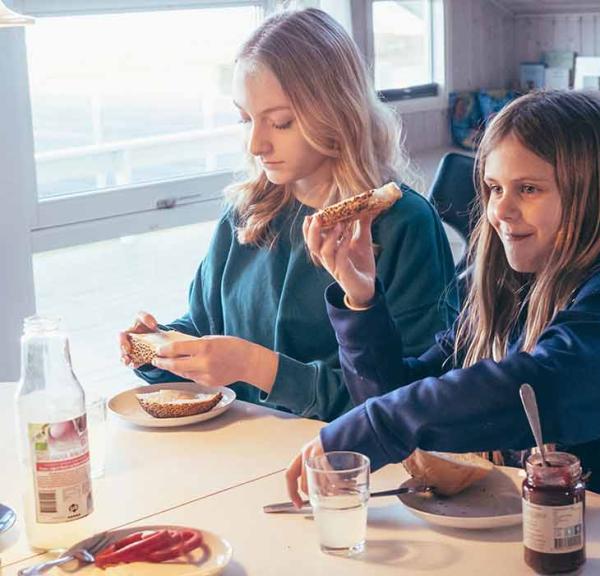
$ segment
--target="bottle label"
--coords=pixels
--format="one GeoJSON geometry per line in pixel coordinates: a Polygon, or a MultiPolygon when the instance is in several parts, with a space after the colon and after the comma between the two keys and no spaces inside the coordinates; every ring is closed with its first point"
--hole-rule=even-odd
{"type": "Polygon", "coordinates": [[[85,414],[72,420],[49,423],[29,423],[28,429],[34,478],[34,486],[36,506],[36,518],[39,523],[55,523],[75,520],[86,516],[92,512],[93,508],[90,478],[90,465],[88,441],[87,419],[85,414]]]}
{"type": "Polygon", "coordinates": [[[531,550],[543,553],[567,553],[577,551],[583,548],[584,544],[583,515],[583,501],[571,505],[561,506],[544,506],[531,503],[523,499],[523,531],[524,545],[531,550]]]}

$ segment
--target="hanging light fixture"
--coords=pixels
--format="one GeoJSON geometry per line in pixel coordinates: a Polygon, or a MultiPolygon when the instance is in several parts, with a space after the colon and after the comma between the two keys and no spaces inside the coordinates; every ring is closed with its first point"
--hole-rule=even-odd
{"type": "Polygon", "coordinates": [[[35,23],[34,18],[27,16],[22,15],[15,12],[6,7],[2,0],[0,0],[0,28],[7,27],[22,26],[35,23]]]}

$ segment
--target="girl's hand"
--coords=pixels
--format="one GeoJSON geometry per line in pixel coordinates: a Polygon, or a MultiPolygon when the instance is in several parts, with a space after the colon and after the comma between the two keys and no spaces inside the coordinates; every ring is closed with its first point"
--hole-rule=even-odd
{"type": "Polygon", "coordinates": [[[243,381],[253,385],[268,393],[272,388],[278,365],[278,354],[266,348],[243,339],[231,336],[210,335],[199,338],[174,342],[161,347],[151,363],[155,366],[184,378],[210,387],[226,386],[238,381],[243,381]]]}
{"type": "Polygon", "coordinates": [[[324,450],[319,436],[317,436],[302,448],[301,453],[297,455],[289,465],[285,473],[288,495],[294,504],[298,509],[302,507],[302,498],[299,492],[299,480],[300,482],[300,489],[304,494],[308,494],[308,489],[307,485],[305,464],[308,458],[318,456],[324,454],[324,450]]]}
{"type": "Polygon", "coordinates": [[[368,306],[372,300],[375,292],[375,277],[376,271],[371,232],[371,227],[373,215],[367,214],[356,222],[339,224],[329,229],[322,229],[317,218],[310,216],[306,217],[303,224],[303,232],[305,241],[310,252],[329,272],[345,292],[351,306],[360,308],[368,306]]]}
{"type": "Polygon", "coordinates": [[[133,363],[129,355],[131,348],[131,344],[129,338],[130,333],[140,334],[154,332],[158,329],[158,324],[154,316],[144,311],[140,311],[137,316],[133,325],[125,330],[119,333],[119,339],[121,354],[121,360],[124,364],[133,368],[138,368],[139,364],[133,363]]]}

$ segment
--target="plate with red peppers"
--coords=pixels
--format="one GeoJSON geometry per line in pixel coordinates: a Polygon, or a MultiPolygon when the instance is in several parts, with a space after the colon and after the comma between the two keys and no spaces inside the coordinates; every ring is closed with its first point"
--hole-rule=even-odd
{"type": "MultiPolygon", "coordinates": [[[[95,555],[95,562],[77,570],[77,574],[85,575],[126,576],[210,576],[219,574],[231,560],[232,548],[228,542],[214,533],[187,527],[159,525],[157,526],[140,526],[108,531],[106,544],[95,555]]],[[[94,542],[94,536],[78,543],[65,553],[67,556],[71,550],[86,547],[86,542],[94,542]]],[[[54,574],[65,573],[56,568],[54,574]]]]}

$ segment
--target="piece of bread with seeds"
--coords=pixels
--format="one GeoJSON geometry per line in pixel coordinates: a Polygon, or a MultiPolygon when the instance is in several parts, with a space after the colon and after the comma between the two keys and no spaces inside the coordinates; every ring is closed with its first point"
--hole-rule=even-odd
{"type": "Polygon", "coordinates": [[[416,449],[409,457],[402,462],[409,474],[423,485],[433,486],[437,494],[449,496],[460,492],[472,484],[486,477],[494,469],[494,464],[488,460],[474,453],[456,453],[430,452],[416,449]]]}
{"type": "Polygon", "coordinates": [[[129,356],[133,364],[137,366],[151,363],[152,359],[157,355],[156,351],[162,346],[177,341],[193,340],[195,337],[176,331],[170,331],[160,330],[155,332],[141,334],[129,333],[129,337],[131,345],[131,349],[129,356]]]}
{"type": "Polygon", "coordinates": [[[135,394],[141,406],[147,413],[156,418],[173,418],[190,416],[207,412],[215,407],[222,399],[222,393],[208,394],[169,389],[163,389],[154,392],[135,394]]]}
{"type": "Polygon", "coordinates": [[[337,203],[317,211],[314,216],[317,218],[322,228],[330,228],[341,222],[347,222],[357,219],[366,213],[377,213],[389,209],[396,201],[402,197],[402,191],[393,181],[381,187],[364,192],[343,200],[337,203]]]}

